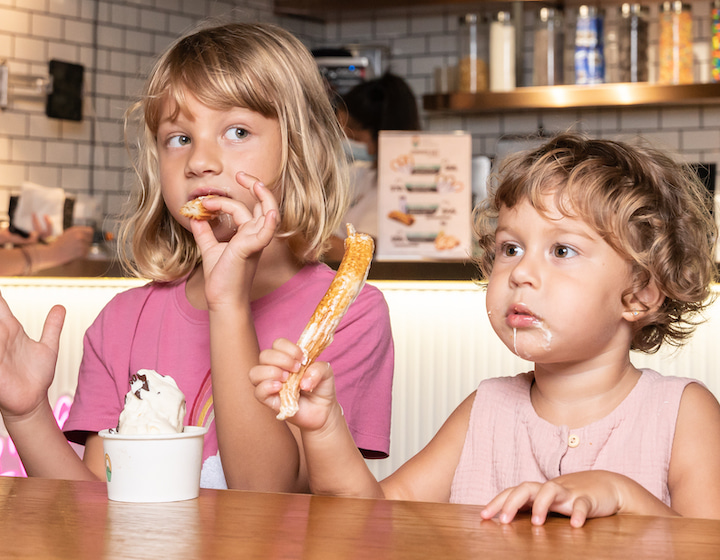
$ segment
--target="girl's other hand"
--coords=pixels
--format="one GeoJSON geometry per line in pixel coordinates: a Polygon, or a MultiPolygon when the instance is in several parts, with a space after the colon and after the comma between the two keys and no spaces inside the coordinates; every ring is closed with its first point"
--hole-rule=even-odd
{"type": "Polygon", "coordinates": [[[19,420],[35,411],[40,405],[47,402],[47,391],[52,382],[58,354],[60,336],[65,316],[65,309],[61,306],[54,306],[49,312],[45,322],[40,340],[36,341],[29,338],[21,325],[12,313],[5,300],[0,295],[0,409],[6,422],[15,419],[19,420]]]}
{"type": "MultiPolygon", "coordinates": [[[[302,349],[291,341],[281,338],[275,341],[271,349],[264,350],[260,353],[259,364],[250,370],[250,382],[255,386],[255,395],[258,401],[277,412],[280,408],[280,389],[290,373],[299,372],[303,358],[302,349]]],[[[307,368],[300,385],[299,411],[287,421],[307,430],[316,430],[324,427],[337,401],[332,368],[328,362],[315,362],[307,368]]]]}
{"type": "Polygon", "coordinates": [[[610,516],[623,511],[622,488],[628,483],[640,487],[636,483],[620,474],[599,470],[579,472],[561,476],[544,483],[534,482],[525,482],[516,487],[504,490],[489,503],[480,514],[485,519],[490,519],[496,516],[501,523],[510,523],[514,518],[518,511],[531,508],[532,512],[531,522],[535,525],[543,525],[550,511],[570,517],[570,524],[574,527],[581,527],[588,518],[610,516]]]}

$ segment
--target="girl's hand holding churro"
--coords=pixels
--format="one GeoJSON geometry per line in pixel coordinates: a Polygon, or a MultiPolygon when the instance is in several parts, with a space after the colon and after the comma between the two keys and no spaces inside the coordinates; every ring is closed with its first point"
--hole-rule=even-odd
{"type": "MultiPolygon", "coordinates": [[[[275,341],[272,348],[264,350],[260,353],[260,364],[250,370],[250,379],[255,387],[255,397],[262,403],[278,413],[281,408],[280,391],[290,375],[300,371],[304,357],[303,350],[296,344],[289,340],[281,338],[275,341]]],[[[325,425],[334,408],[337,404],[333,371],[330,364],[326,362],[314,362],[306,370],[300,382],[300,391],[297,414],[289,417],[288,421],[305,430],[317,430],[325,425]]]]}

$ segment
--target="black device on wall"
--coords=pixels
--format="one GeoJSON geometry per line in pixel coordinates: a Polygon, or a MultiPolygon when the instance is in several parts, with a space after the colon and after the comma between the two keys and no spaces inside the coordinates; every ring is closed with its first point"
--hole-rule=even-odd
{"type": "Polygon", "coordinates": [[[82,102],[84,67],[80,65],[56,60],[49,60],[49,72],[51,83],[46,105],[46,116],[53,118],[80,121],[82,120],[82,102]]]}

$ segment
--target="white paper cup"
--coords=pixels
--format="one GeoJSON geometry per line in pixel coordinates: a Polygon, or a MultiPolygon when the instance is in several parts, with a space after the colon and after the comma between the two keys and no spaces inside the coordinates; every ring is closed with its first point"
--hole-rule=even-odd
{"type": "Polygon", "coordinates": [[[98,433],[103,440],[108,496],[110,500],[126,502],[170,502],[197,498],[199,494],[200,474],[202,465],[203,437],[208,430],[206,427],[186,426],[182,433],[169,434],[133,435],[118,434],[113,430],[103,430],[98,433]]]}

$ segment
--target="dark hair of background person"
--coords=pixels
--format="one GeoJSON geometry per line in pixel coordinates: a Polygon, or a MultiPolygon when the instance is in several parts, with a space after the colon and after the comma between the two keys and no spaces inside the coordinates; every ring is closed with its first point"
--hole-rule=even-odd
{"type": "Polygon", "coordinates": [[[416,98],[410,87],[404,79],[387,71],[379,78],[360,83],[342,97],[340,104],[354,120],[364,128],[371,132],[373,139],[377,143],[379,130],[420,130],[420,120],[416,98]]]}

